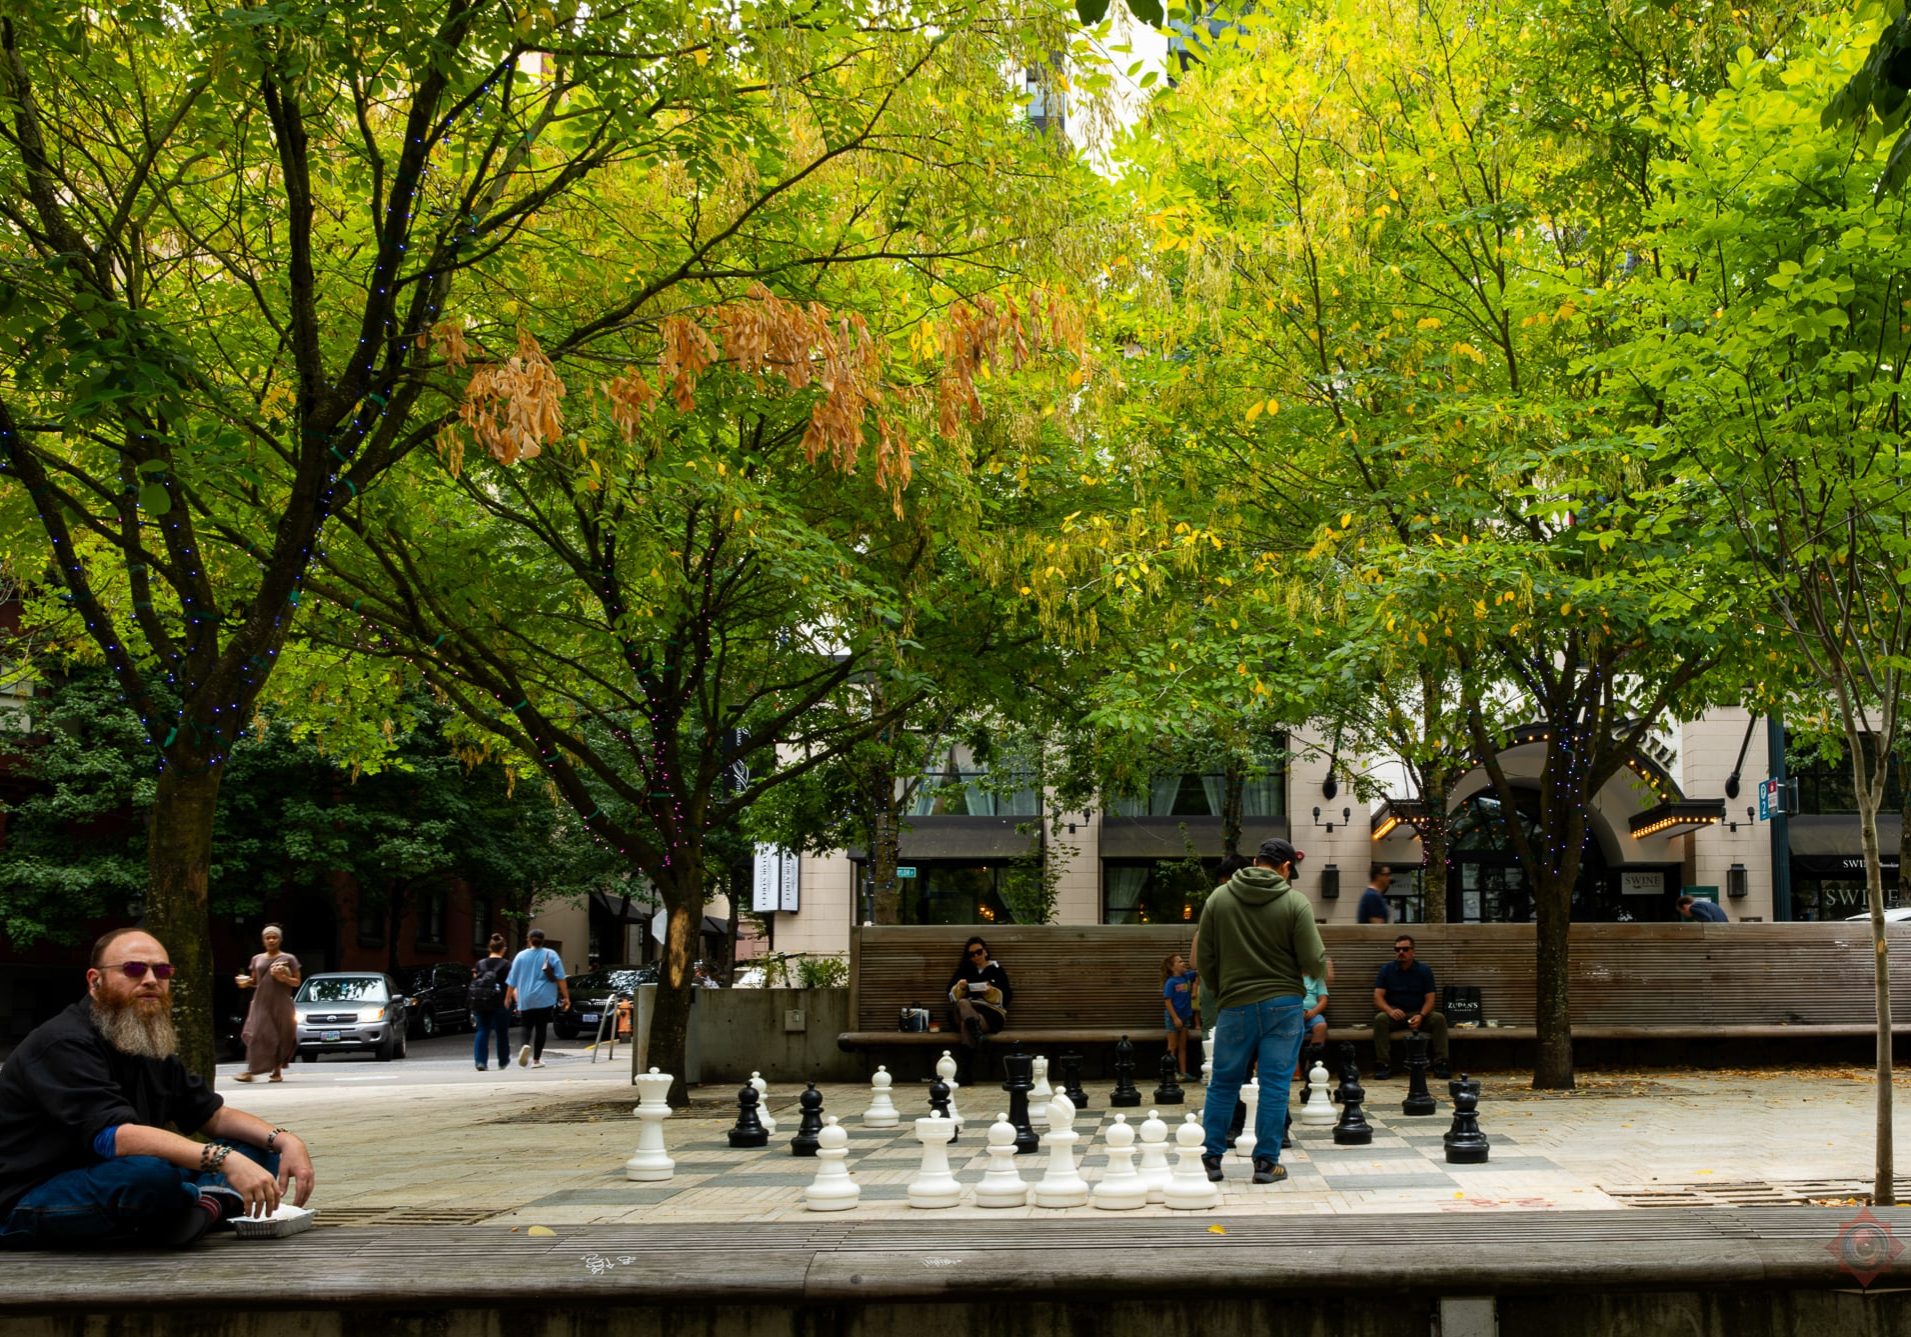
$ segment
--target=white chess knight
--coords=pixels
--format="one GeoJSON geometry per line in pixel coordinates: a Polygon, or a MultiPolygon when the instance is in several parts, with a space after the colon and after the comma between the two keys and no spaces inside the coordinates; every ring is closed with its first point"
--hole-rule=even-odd
{"type": "Polygon", "coordinates": [[[948,1148],[956,1133],[954,1121],[935,1115],[914,1120],[915,1135],[923,1148],[921,1164],[916,1175],[907,1186],[907,1199],[911,1207],[929,1209],[951,1208],[960,1205],[961,1188],[951,1171],[948,1148]]]}
{"type": "Polygon", "coordinates": [[[1090,1189],[1076,1166],[1074,1147],[1081,1137],[1072,1128],[1076,1113],[1075,1106],[1065,1093],[1057,1091],[1048,1104],[1048,1130],[1041,1141],[1050,1153],[1043,1177],[1036,1183],[1031,1200],[1034,1206],[1055,1208],[1085,1206],[1089,1203],[1090,1189]]]}
{"type": "Polygon", "coordinates": [[[1243,1083],[1239,1095],[1245,1107],[1243,1130],[1233,1144],[1233,1149],[1237,1155],[1251,1158],[1256,1144],[1256,1128],[1258,1116],[1258,1104],[1262,1093],[1258,1074],[1254,1080],[1243,1083]]]}
{"type": "Polygon", "coordinates": [[[1045,1056],[1036,1055],[1032,1061],[1032,1075],[1033,1083],[1029,1096],[1029,1120],[1032,1127],[1047,1127],[1047,1106],[1054,1094],[1048,1079],[1049,1063],[1045,1056]]]}
{"type": "Polygon", "coordinates": [[[1157,1111],[1151,1109],[1140,1127],[1140,1161],[1138,1172],[1146,1191],[1146,1200],[1150,1203],[1162,1203],[1172,1172],[1168,1156],[1168,1125],[1158,1117],[1157,1111]]]}
{"type": "Polygon", "coordinates": [[[768,1106],[768,1084],[758,1071],[753,1071],[749,1080],[751,1085],[756,1088],[759,1096],[758,1109],[758,1118],[767,1133],[774,1135],[777,1130],[777,1123],[770,1113],[768,1106]]]}
{"type": "Polygon", "coordinates": [[[1337,1119],[1337,1113],[1330,1099],[1328,1089],[1328,1072],[1324,1065],[1317,1061],[1309,1071],[1310,1093],[1298,1116],[1298,1122],[1304,1125],[1333,1125],[1337,1119]]]}
{"type": "Polygon", "coordinates": [[[1094,1207],[1107,1210],[1131,1210],[1145,1207],[1149,1197],[1147,1185],[1134,1166],[1136,1129],[1127,1123],[1126,1114],[1118,1114],[1107,1132],[1105,1139],[1109,1152],[1109,1165],[1099,1182],[1094,1187],[1091,1200],[1094,1207]]]}
{"type": "Polygon", "coordinates": [[[667,1098],[674,1077],[653,1067],[634,1079],[639,1095],[639,1104],[632,1112],[640,1122],[636,1149],[625,1165],[626,1179],[643,1182],[669,1180],[674,1172],[674,1163],[667,1153],[661,1122],[672,1114],[667,1098]]]}
{"type": "Polygon", "coordinates": [[[839,1126],[838,1119],[834,1115],[826,1117],[824,1127],[818,1132],[817,1173],[805,1192],[805,1202],[808,1209],[816,1211],[836,1211],[852,1209],[860,1200],[860,1187],[852,1178],[845,1163],[848,1139],[847,1132],[839,1126]]]}
{"type": "Polygon", "coordinates": [[[884,1066],[879,1066],[871,1081],[872,1094],[870,1103],[863,1116],[863,1126],[872,1129],[889,1129],[899,1127],[900,1115],[891,1095],[893,1079],[884,1066]]]}
{"type": "Polygon", "coordinates": [[[989,1164],[975,1191],[975,1205],[981,1208],[1013,1208],[1027,1205],[1029,1188],[1015,1167],[1015,1129],[1003,1113],[987,1130],[987,1149],[989,1164]]]}
{"type": "Polygon", "coordinates": [[[1189,1113],[1175,1133],[1177,1159],[1170,1181],[1164,1193],[1164,1205],[1173,1210],[1210,1210],[1219,1206],[1220,1196],[1217,1186],[1209,1181],[1201,1161],[1204,1131],[1195,1114],[1189,1113]]]}
{"type": "Polygon", "coordinates": [[[944,1050],[941,1057],[935,1065],[935,1071],[939,1079],[945,1083],[949,1091],[948,1106],[950,1118],[954,1121],[958,1134],[965,1125],[966,1121],[957,1108],[957,1094],[960,1088],[957,1078],[958,1064],[950,1051],[944,1050]]]}

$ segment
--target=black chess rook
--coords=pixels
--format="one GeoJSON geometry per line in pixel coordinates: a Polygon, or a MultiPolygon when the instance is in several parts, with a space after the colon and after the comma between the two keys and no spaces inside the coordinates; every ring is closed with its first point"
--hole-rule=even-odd
{"type": "Polygon", "coordinates": [[[799,1127],[791,1142],[791,1154],[800,1157],[816,1157],[820,1144],[818,1136],[824,1127],[822,1111],[824,1101],[821,1093],[812,1081],[799,1098],[801,1117],[799,1127]]]}

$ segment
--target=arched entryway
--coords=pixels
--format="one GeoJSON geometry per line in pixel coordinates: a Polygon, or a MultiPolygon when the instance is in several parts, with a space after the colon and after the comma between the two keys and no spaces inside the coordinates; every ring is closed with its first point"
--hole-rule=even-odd
{"type": "MultiPolygon", "coordinates": [[[[1534,918],[1533,895],[1503,814],[1503,803],[1494,791],[1478,792],[1454,810],[1449,831],[1448,917],[1451,922],[1527,922],[1534,918]]],[[[1573,898],[1572,919],[1604,922],[1619,919],[1623,913],[1597,829],[1589,831],[1573,898]]],[[[1516,816],[1527,838],[1535,846],[1544,845],[1539,826],[1539,795],[1534,789],[1515,789],[1516,816]]]]}

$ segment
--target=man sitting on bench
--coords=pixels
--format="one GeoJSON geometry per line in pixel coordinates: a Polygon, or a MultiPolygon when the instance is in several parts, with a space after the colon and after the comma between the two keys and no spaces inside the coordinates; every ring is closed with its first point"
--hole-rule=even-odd
{"type": "Polygon", "coordinates": [[[1434,1076],[1443,1079],[1449,1077],[1447,1024],[1443,1014],[1435,1010],[1436,988],[1432,969],[1415,960],[1415,941],[1410,935],[1401,934],[1394,942],[1394,960],[1383,966],[1376,977],[1373,994],[1376,1011],[1373,1022],[1373,1037],[1376,1057],[1375,1080],[1384,1080],[1392,1076],[1389,1062],[1391,1033],[1395,1026],[1405,1026],[1410,1034],[1424,1032],[1431,1036],[1434,1076]]]}

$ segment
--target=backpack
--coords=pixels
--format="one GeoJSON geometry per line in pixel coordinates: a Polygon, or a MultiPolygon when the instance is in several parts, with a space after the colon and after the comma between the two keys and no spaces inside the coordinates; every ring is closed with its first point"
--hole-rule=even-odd
{"type": "Polygon", "coordinates": [[[503,1006],[504,989],[499,979],[500,971],[486,968],[492,964],[492,957],[479,964],[468,989],[469,1005],[473,1012],[497,1010],[503,1006]]]}

